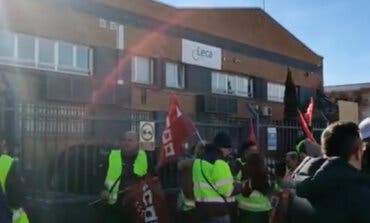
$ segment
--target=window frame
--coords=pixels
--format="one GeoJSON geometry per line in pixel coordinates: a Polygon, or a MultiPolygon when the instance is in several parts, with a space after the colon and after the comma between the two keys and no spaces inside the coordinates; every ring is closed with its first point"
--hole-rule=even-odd
{"type": "Polygon", "coordinates": [[[154,59],[151,57],[147,57],[138,55],[132,57],[131,66],[131,81],[138,84],[151,85],[153,84],[154,80],[154,59]],[[137,59],[140,58],[147,59],[149,62],[149,79],[148,81],[144,81],[138,80],[137,76],[136,63],[137,63],[136,60],[137,59]]]}
{"type": "Polygon", "coordinates": [[[16,56],[17,52],[16,53],[17,49],[17,46],[16,48],[17,43],[15,42],[17,42],[15,33],[10,32],[5,30],[1,30],[0,32],[4,33],[5,34],[10,34],[13,40],[13,47],[12,49],[13,53],[11,57],[3,56],[0,55],[0,61],[9,61],[11,64],[14,60],[15,61],[16,56]]]}
{"type": "Polygon", "coordinates": [[[246,98],[253,98],[253,78],[249,76],[231,73],[220,71],[214,71],[210,74],[212,75],[211,82],[212,80],[211,86],[213,95],[214,94],[218,94],[232,96],[236,96],[246,98]],[[239,81],[241,80],[246,81],[247,85],[246,89],[248,93],[244,94],[239,88],[239,81]],[[225,76],[225,85],[223,88],[219,83],[220,75],[225,76]],[[234,85],[233,87],[231,83],[231,89],[229,89],[229,84],[228,84],[232,79],[234,81],[234,85]],[[216,81],[216,83],[213,82],[216,81]]]}
{"type": "MultiPolygon", "coordinates": [[[[59,58],[58,59],[60,58],[56,56],[57,41],[52,40],[43,38],[38,38],[37,41],[38,46],[37,51],[38,49],[37,58],[37,63],[38,67],[42,66],[43,67],[49,67],[53,69],[56,69],[57,60],[55,59],[59,58]],[[40,56],[41,56],[40,51],[41,47],[40,40],[44,40],[53,42],[52,43],[53,51],[53,63],[43,62],[41,61],[40,56]]],[[[44,68],[47,69],[49,68],[44,68]]]]}
{"type": "Polygon", "coordinates": [[[4,65],[8,65],[17,67],[28,68],[39,70],[51,71],[54,72],[71,74],[85,76],[91,75],[93,72],[93,50],[90,46],[84,45],[76,44],[59,40],[55,40],[47,38],[30,35],[21,33],[17,33],[5,31],[0,31],[1,32],[8,33],[12,35],[13,41],[13,53],[12,57],[8,57],[0,56],[0,64],[4,65]],[[33,41],[34,47],[33,51],[34,59],[25,59],[19,57],[19,36],[24,36],[31,37],[33,41]],[[53,45],[53,50],[54,58],[53,63],[41,62],[40,57],[40,40],[52,41],[53,45]],[[72,45],[72,59],[73,61],[72,66],[59,65],[59,47],[60,43],[72,45]],[[83,69],[77,66],[77,48],[83,48],[87,49],[87,55],[86,59],[87,65],[87,69],[83,69]]]}
{"type": "Polygon", "coordinates": [[[36,37],[24,34],[15,34],[16,42],[16,46],[14,50],[16,51],[15,58],[16,63],[19,64],[27,65],[32,66],[36,66],[37,57],[36,52],[38,51],[36,42],[37,42],[38,37],[37,39],[36,37]],[[33,54],[33,59],[31,59],[21,58],[19,54],[20,54],[20,49],[19,45],[20,41],[20,36],[28,37],[32,39],[33,43],[33,49],[34,47],[33,54]]]}
{"type": "MultiPolygon", "coordinates": [[[[254,86],[253,88],[254,81],[253,83],[253,78],[249,76],[242,76],[238,75],[237,77],[236,75],[237,83],[243,82],[242,81],[246,83],[247,85],[245,89],[240,90],[237,84],[236,91],[236,95],[241,97],[248,98],[253,98],[254,96],[253,92],[254,86]],[[243,91],[246,90],[245,92],[243,91]]],[[[244,87],[244,84],[243,85],[244,87]]]]}
{"type": "Polygon", "coordinates": [[[280,83],[274,82],[267,82],[267,100],[273,102],[284,103],[284,97],[285,89],[285,85],[280,83]],[[272,92],[269,91],[273,90],[272,91],[272,92]],[[273,92],[276,91],[275,93],[273,92]]]}
{"type": "Polygon", "coordinates": [[[184,89],[185,87],[185,65],[179,62],[171,61],[172,60],[167,60],[164,62],[165,86],[168,88],[180,89],[184,89]],[[171,85],[170,86],[167,82],[167,64],[171,64],[176,66],[177,73],[176,77],[177,81],[177,86],[171,85]],[[179,82],[180,78],[181,80],[181,85],[179,82]],[[181,75],[180,77],[178,76],[181,75]]]}
{"type": "Polygon", "coordinates": [[[75,53],[76,55],[75,49],[75,45],[73,44],[61,41],[59,42],[58,40],[57,44],[58,50],[58,59],[56,63],[57,64],[57,68],[63,71],[66,70],[66,71],[70,71],[74,69],[75,65],[75,53]],[[72,47],[72,64],[71,66],[67,65],[61,65],[60,60],[60,54],[61,44],[64,44],[69,46],[72,47]]]}

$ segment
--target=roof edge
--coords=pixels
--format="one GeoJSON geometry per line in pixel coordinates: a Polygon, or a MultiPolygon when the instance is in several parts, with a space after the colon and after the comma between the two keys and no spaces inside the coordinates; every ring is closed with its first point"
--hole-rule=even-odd
{"type": "Polygon", "coordinates": [[[219,10],[231,9],[246,10],[254,10],[262,12],[264,14],[269,17],[272,21],[286,32],[287,32],[289,36],[290,36],[301,45],[308,50],[313,54],[323,60],[324,58],[323,56],[317,53],[309,47],[301,40],[298,38],[290,31],[286,28],[268,13],[260,7],[240,7],[236,6],[226,7],[223,6],[219,7],[201,7],[203,6],[195,7],[188,6],[182,7],[176,7],[176,6],[165,3],[160,0],[150,0],[156,3],[161,4],[179,11],[184,10],[192,10],[190,9],[197,10],[213,10],[211,9],[219,10]]]}
{"type": "Polygon", "coordinates": [[[301,40],[298,38],[290,31],[286,28],[274,18],[268,13],[264,10],[260,8],[256,8],[254,9],[259,10],[266,15],[276,24],[285,31],[294,39],[299,43],[305,48],[309,50],[312,53],[323,60],[324,58],[323,56],[317,53],[309,47],[301,40]]]}

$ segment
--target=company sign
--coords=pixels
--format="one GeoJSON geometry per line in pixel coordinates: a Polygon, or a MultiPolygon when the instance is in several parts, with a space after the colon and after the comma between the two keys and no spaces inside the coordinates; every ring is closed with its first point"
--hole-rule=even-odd
{"type": "Polygon", "coordinates": [[[222,53],[221,48],[216,48],[218,47],[211,46],[197,42],[192,41],[184,39],[182,39],[182,62],[195,65],[211,68],[220,70],[222,65],[222,53]]]}

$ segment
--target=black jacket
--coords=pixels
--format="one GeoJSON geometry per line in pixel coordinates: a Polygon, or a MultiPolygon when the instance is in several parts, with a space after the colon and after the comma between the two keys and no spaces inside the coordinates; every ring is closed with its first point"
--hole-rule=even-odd
{"type": "Polygon", "coordinates": [[[309,201],[315,210],[315,222],[321,222],[325,223],[329,222],[344,223],[365,223],[370,222],[370,188],[364,175],[359,171],[350,165],[343,159],[335,157],[336,158],[329,158],[314,175],[314,176],[305,180],[301,183],[297,185],[297,195],[305,198],[309,201]]]}

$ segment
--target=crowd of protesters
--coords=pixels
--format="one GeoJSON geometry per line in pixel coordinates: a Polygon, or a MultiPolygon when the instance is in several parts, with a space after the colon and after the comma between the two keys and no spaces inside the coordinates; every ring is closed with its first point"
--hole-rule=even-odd
{"type": "MultiPolygon", "coordinates": [[[[218,133],[211,142],[201,141],[186,152],[182,159],[176,161],[181,191],[177,199],[176,222],[207,223],[256,223],[337,222],[370,223],[370,153],[370,117],[358,125],[351,122],[337,122],[330,125],[322,132],[320,145],[307,139],[301,141],[274,166],[274,171],[269,171],[264,153],[264,148],[259,148],[257,143],[251,140],[241,143],[236,154],[233,149],[230,136],[222,132],[218,133]]],[[[106,178],[99,202],[106,203],[106,215],[101,222],[115,222],[112,218],[121,219],[117,222],[157,222],[161,223],[172,222],[166,213],[169,209],[159,182],[146,176],[161,174],[150,162],[145,151],[139,149],[137,135],[133,132],[127,132],[120,148],[111,151],[107,160],[106,178]],[[134,217],[139,216],[139,221],[134,217]]],[[[12,205],[12,182],[13,176],[11,168],[7,181],[2,182],[0,202],[3,206],[11,205],[19,208],[20,204],[12,205]]],[[[2,151],[2,159],[7,158],[6,152],[2,151]]],[[[21,222],[29,222],[26,218],[21,222]]]]}
{"type": "Polygon", "coordinates": [[[286,154],[285,159],[277,163],[273,173],[269,172],[266,163],[266,159],[263,154],[263,148],[258,148],[256,142],[250,141],[242,143],[236,156],[232,156],[231,149],[231,139],[224,133],[218,134],[211,143],[203,142],[194,147],[192,155],[178,164],[182,181],[182,193],[183,208],[180,216],[183,222],[221,222],[255,223],[316,222],[370,222],[370,187],[370,182],[368,152],[370,141],[370,117],[358,125],[351,122],[337,122],[330,125],[322,133],[320,145],[307,139],[301,141],[291,151],[286,154]],[[228,193],[217,193],[221,189],[217,187],[219,178],[215,180],[209,174],[209,179],[202,182],[203,190],[198,191],[195,185],[200,182],[195,176],[198,170],[194,162],[206,162],[213,165],[220,159],[226,161],[230,169],[230,173],[225,168],[222,179],[226,179],[228,174],[233,177],[233,189],[228,193]],[[212,198],[220,197],[219,202],[205,202],[208,195],[212,198]],[[215,185],[208,188],[207,183],[215,185]],[[217,192],[212,197],[212,190],[217,192]],[[188,207],[184,204],[193,204],[188,207]]]}

